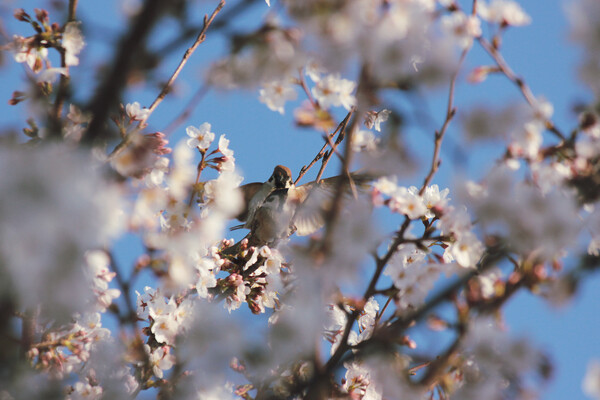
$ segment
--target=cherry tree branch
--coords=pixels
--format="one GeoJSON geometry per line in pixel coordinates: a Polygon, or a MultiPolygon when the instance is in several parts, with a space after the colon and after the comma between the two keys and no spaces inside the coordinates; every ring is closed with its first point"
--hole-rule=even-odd
{"type": "Polygon", "coordinates": [[[442,141],[449,125],[456,112],[454,105],[454,94],[457,77],[467,54],[469,50],[468,48],[462,51],[459,61],[458,66],[451,79],[445,119],[440,130],[435,132],[434,152],[430,169],[419,192],[419,195],[423,195],[427,187],[430,183],[438,169],[441,162],[439,158],[442,141]]]}
{"type": "MultiPolygon", "coordinates": [[[[50,133],[54,138],[60,138],[62,134],[62,122],[61,118],[64,105],[65,98],[67,95],[70,78],[68,75],[61,74],[60,77],[57,93],[50,118],[50,122],[51,126],[50,133]]],[[[70,22],[75,21],[78,0],[69,0],[67,21],[65,26],[70,22]]],[[[68,67],[66,64],[66,56],[64,48],[60,50],[60,56],[61,68],[66,68],[68,72],[68,67]]]]}
{"type": "Polygon", "coordinates": [[[108,141],[110,137],[109,131],[105,128],[105,124],[109,117],[110,112],[120,103],[121,94],[126,86],[126,80],[138,57],[139,53],[156,22],[164,15],[166,9],[172,4],[162,0],[146,0],[142,9],[132,22],[130,30],[122,39],[109,71],[96,90],[96,94],[91,101],[87,109],[93,115],[83,139],[83,143],[90,145],[108,141]]]}
{"type": "MultiPolygon", "coordinates": [[[[149,116],[156,108],[164,99],[171,89],[172,85],[179,75],[185,65],[198,46],[206,40],[206,32],[219,12],[221,11],[225,4],[225,0],[221,0],[209,18],[207,14],[204,17],[203,27],[201,30],[192,46],[187,49],[182,58],[179,64],[157,97],[148,109],[150,111],[149,116]]],[[[140,122],[141,125],[145,120],[140,122]]]]}
{"type": "MultiPolygon", "coordinates": [[[[329,145],[329,141],[326,142],[318,153],[315,157],[309,164],[302,167],[298,177],[293,184],[297,184],[299,181],[314,164],[325,156],[327,149],[329,145]]],[[[354,111],[355,110],[350,110],[349,112],[332,133],[328,135],[328,138],[331,139],[339,132],[343,132],[346,126],[354,111]]]]}

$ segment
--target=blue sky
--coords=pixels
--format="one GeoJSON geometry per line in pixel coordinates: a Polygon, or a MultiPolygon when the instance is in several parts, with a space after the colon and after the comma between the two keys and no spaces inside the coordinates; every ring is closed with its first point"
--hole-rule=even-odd
{"type": "MultiPolygon", "coordinates": [[[[235,152],[236,162],[248,182],[266,179],[276,164],[286,164],[296,175],[304,164],[309,163],[322,145],[319,133],[295,128],[292,111],[301,101],[289,103],[283,116],[270,110],[258,101],[258,90],[209,92],[186,123],[169,138],[172,145],[185,136],[185,126],[210,122],[216,135],[226,134],[235,152]]],[[[588,360],[593,357],[600,358],[600,319],[597,314],[600,303],[600,277],[595,276],[586,282],[571,303],[558,310],[530,294],[523,293],[510,300],[504,312],[512,333],[527,336],[547,350],[555,364],[555,376],[542,397],[552,400],[583,397],[580,386],[588,360]]],[[[527,82],[536,96],[545,96],[555,107],[553,122],[562,130],[568,133],[576,124],[576,117],[572,110],[575,102],[589,102],[592,98],[590,92],[577,81],[575,73],[581,50],[568,40],[568,25],[563,10],[565,1],[520,0],[520,4],[532,18],[532,25],[511,29],[504,36],[502,53],[513,70],[527,82]]],[[[78,83],[77,99],[88,99],[93,92],[95,71],[87,66],[112,58],[110,43],[123,29],[125,19],[120,16],[120,0],[108,0],[99,2],[80,1],[78,13],[89,45],[82,54],[82,65],[72,70],[74,81],[78,83]]],[[[224,52],[224,42],[209,31],[207,41],[198,48],[179,79],[175,91],[158,108],[149,122],[152,129],[163,130],[184,107],[201,82],[202,71],[215,56],[224,52]]],[[[455,119],[450,127],[442,159],[447,161],[433,181],[443,187],[449,187],[458,174],[466,174],[477,179],[491,165],[490,160],[498,156],[498,146],[469,147],[462,143],[459,119],[455,119]],[[463,169],[451,167],[457,153],[462,157],[463,169]]],[[[487,104],[499,107],[513,101],[522,101],[519,90],[501,76],[494,76],[478,86],[465,83],[464,76],[474,66],[492,64],[492,60],[476,46],[468,57],[456,94],[456,104],[460,113],[477,104],[487,104]]],[[[406,130],[421,171],[406,179],[406,185],[421,185],[424,170],[429,165],[433,143],[433,129],[441,126],[447,93],[446,87],[424,95],[432,119],[432,128],[413,125],[406,130]]],[[[6,102],[13,91],[22,89],[23,68],[5,57],[0,83],[4,98],[0,115],[0,126],[21,130],[28,112],[25,106],[9,107],[6,102]]],[[[4,29],[10,34],[30,35],[27,25],[12,19],[12,8],[21,7],[30,12],[43,4],[30,0],[2,0],[0,6],[4,29]]],[[[141,85],[126,94],[126,102],[138,101],[147,107],[159,91],[155,86],[141,85]]],[[[256,5],[232,29],[242,31],[255,24],[268,10],[264,2],[257,0],[256,5]]],[[[172,51],[160,70],[159,79],[166,79],[177,64],[186,48],[182,47],[172,51]]],[[[191,6],[190,21],[200,22],[204,13],[212,12],[215,1],[200,1],[191,6]]],[[[175,21],[169,21],[152,40],[158,48],[172,34],[175,21]]],[[[132,251],[119,255],[126,266],[136,255],[132,251]]],[[[334,164],[326,175],[338,171],[334,164]]],[[[50,10],[50,18],[58,18],[58,14],[50,10]]],[[[404,111],[411,117],[411,107],[405,107],[404,111]]]]}

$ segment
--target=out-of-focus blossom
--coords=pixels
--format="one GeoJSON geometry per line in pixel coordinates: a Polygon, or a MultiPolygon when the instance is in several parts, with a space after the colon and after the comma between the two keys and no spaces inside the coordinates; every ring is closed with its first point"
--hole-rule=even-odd
{"type": "Polygon", "coordinates": [[[443,16],[441,22],[442,29],[452,36],[457,42],[459,46],[464,49],[470,48],[472,46],[474,38],[480,37],[482,32],[481,30],[480,21],[475,15],[467,15],[460,11],[455,11],[449,15],[443,16]]]}
{"type": "Polygon", "coordinates": [[[116,275],[116,272],[111,272],[109,268],[110,260],[106,253],[98,250],[94,250],[86,253],[85,257],[88,268],[87,273],[91,282],[91,288],[97,297],[97,307],[98,311],[103,312],[109,307],[113,300],[120,296],[120,291],[117,289],[111,289],[108,285],[116,275]]]}
{"type": "Polygon", "coordinates": [[[165,157],[159,157],[156,161],[148,174],[146,175],[145,180],[146,185],[151,188],[160,186],[164,182],[166,174],[168,173],[169,169],[168,170],[170,160],[165,157]]]}
{"type": "Polygon", "coordinates": [[[481,18],[489,22],[514,26],[520,26],[527,25],[531,22],[531,18],[526,14],[518,3],[512,0],[492,0],[489,5],[484,2],[478,2],[477,7],[477,11],[481,18]]]}
{"type": "Polygon", "coordinates": [[[325,71],[319,63],[319,62],[313,59],[311,59],[306,63],[304,71],[307,76],[314,82],[318,82],[321,78],[321,75],[325,73],[325,71]]]}
{"type": "Polygon", "coordinates": [[[384,109],[378,112],[372,111],[367,112],[365,119],[365,126],[369,129],[374,129],[379,132],[381,131],[381,123],[387,121],[391,111],[387,110],[388,109],[384,109]]]}
{"type": "Polygon", "coordinates": [[[217,179],[207,182],[205,186],[205,190],[204,194],[206,202],[224,214],[229,216],[236,215],[236,213],[240,211],[243,202],[242,195],[238,188],[243,178],[234,172],[222,172],[217,179]]]}
{"type": "Polygon", "coordinates": [[[186,128],[186,133],[191,138],[187,140],[187,145],[193,148],[197,148],[202,151],[206,151],[213,141],[215,137],[214,133],[210,131],[211,127],[210,123],[205,122],[198,127],[190,126],[186,128]]]}
{"type": "Polygon", "coordinates": [[[338,75],[328,75],[316,82],[316,86],[312,88],[312,94],[319,103],[320,106],[326,109],[332,107],[343,106],[346,110],[350,110],[355,105],[356,100],[353,94],[352,94],[356,86],[355,82],[342,78],[338,75]]]}
{"type": "Polygon", "coordinates": [[[249,40],[245,41],[245,45],[240,47],[240,51],[214,63],[209,72],[208,81],[217,86],[231,88],[241,85],[255,87],[258,82],[264,82],[282,79],[296,73],[305,63],[306,57],[300,49],[298,45],[301,35],[300,29],[286,29],[276,26],[274,19],[267,29],[260,29],[259,31],[250,33],[249,40]]]}
{"type": "Polygon", "coordinates": [[[539,163],[535,163],[530,166],[534,177],[535,182],[543,194],[550,192],[553,188],[560,187],[565,183],[565,181],[573,176],[573,172],[569,165],[556,162],[551,164],[539,163]]]}
{"type": "Polygon", "coordinates": [[[469,200],[480,224],[487,233],[504,236],[515,252],[541,260],[549,260],[556,256],[574,241],[583,225],[578,216],[577,202],[572,193],[568,191],[553,190],[545,194],[531,185],[517,184],[514,173],[505,167],[499,167],[492,170],[486,178],[486,191],[484,195],[469,200]]]}
{"type": "Polygon", "coordinates": [[[377,149],[377,145],[379,142],[379,140],[372,131],[364,130],[358,130],[353,133],[352,139],[352,150],[356,152],[364,151],[372,151],[377,149]]]}
{"type": "Polygon", "coordinates": [[[480,317],[471,322],[461,350],[465,357],[465,361],[461,368],[463,378],[468,384],[459,387],[458,391],[454,393],[455,398],[501,398],[517,390],[526,390],[519,384],[524,382],[527,375],[537,375],[536,377],[544,378],[545,358],[538,350],[534,348],[525,340],[510,338],[497,322],[488,317],[480,317]],[[520,377],[518,381],[514,381],[513,377],[520,377]]]}
{"type": "Polygon", "coordinates": [[[453,240],[450,245],[445,249],[444,258],[446,262],[456,261],[461,266],[466,268],[475,266],[483,254],[484,246],[472,232],[472,227],[470,218],[465,207],[458,208],[450,207],[444,211],[438,226],[443,235],[452,235],[453,240]]]}
{"type": "Polygon", "coordinates": [[[192,150],[184,142],[180,142],[175,146],[173,154],[173,163],[174,165],[167,178],[167,185],[169,189],[169,194],[176,199],[181,201],[187,194],[188,190],[194,182],[196,173],[196,169],[193,158],[194,156],[192,150]]]}
{"type": "Polygon", "coordinates": [[[475,105],[467,112],[460,114],[462,124],[464,128],[465,139],[471,142],[494,139],[501,139],[506,138],[508,133],[515,129],[519,122],[520,124],[519,111],[516,107],[510,106],[500,109],[492,109],[486,106],[479,106],[475,105]]]}
{"type": "Polygon", "coordinates": [[[422,304],[438,278],[441,270],[438,264],[432,264],[427,262],[426,258],[427,254],[412,244],[400,245],[390,262],[388,266],[383,273],[391,277],[395,287],[400,291],[397,297],[397,305],[400,310],[404,310],[410,307],[416,307],[422,304]]]}
{"type": "Polygon", "coordinates": [[[141,107],[140,102],[136,102],[132,103],[128,103],[125,108],[127,114],[132,120],[137,121],[142,121],[147,119],[151,112],[149,109],[141,107]]]}
{"type": "Polygon", "coordinates": [[[336,124],[330,112],[319,107],[315,107],[313,103],[308,100],[305,100],[302,105],[294,110],[294,115],[296,124],[303,127],[306,126],[325,131],[328,131],[335,128],[336,124]]]}
{"type": "Polygon", "coordinates": [[[93,386],[88,382],[77,382],[72,386],[72,390],[67,397],[67,400],[101,400],[103,392],[102,387],[98,386],[93,386]]]}
{"type": "Polygon", "coordinates": [[[593,57],[597,57],[600,52],[600,38],[598,34],[598,26],[600,26],[600,4],[594,0],[580,0],[570,2],[566,5],[566,9],[571,25],[571,38],[583,45],[587,52],[593,57]]]}
{"type": "Polygon", "coordinates": [[[83,265],[85,251],[106,245],[120,234],[123,228],[121,211],[124,203],[119,190],[104,179],[91,157],[75,151],[65,145],[53,145],[32,148],[0,146],[0,168],[5,172],[0,178],[0,185],[4,194],[0,201],[0,255],[5,277],[0,284],[3,293],[11,293],[19,306],[32,307],[42,303],[45,312],[84,311],[89,304],[94,304],[94,298],[89,286],[80,284],[85,281],[83,265]]]}
{"type": "Polygon", "coordinates": [[[582,61],[579,66],[579,77],[597,96],[600,92],[600,39],[598,33],[598,26],[600,26],[600,3],[594,0],[580,0],[570,2],[565,6],[571,27],[571,37],[575,42],[583,47],[582,52],[584,56],[582,61]]]}
{"type": "Polygon", "coordinates": [[[585,394],[590,397],[597,400],[600,399],[600,360],[594,359],[589,362],[585,376],[582,382],[582,389],[585,394]]]}
{"type": "Polygon", "coordinates": [[[122,176],[131,176],[137,178],[141,178],[151,171],[159,156],[171,153],[171,148],[165,147],[168,143],[163,133],[159,132],[143,135],[135,132],[132,133],[128,142],[123,148],[117,150],[111,160],[111,164],[122,176]]]}
{"type": "Polygon", "coordinates": [[[13,39],[13,46],[16,52],[14,56],[16,62],[21,63],[26,63],[33,72],[37,73],[41,71],[48,56],[48,49],[44,47],[35,48],[30,46],[26,39],[20,36],[15,35],[13,39]]]}
{"type": "Polygon", "coordinates": [[[70,22],[66,24],[65,29],[62,36],[62,45],[65,50],[65,64],[68,66],[75,66],[79,64],[79,60],[78,56],[81,51],[85,45],[81,31],[79,27],[80,22],[70,22]]]}
{"type": "Polygon", "coordinates": [[[48,68],[42,72],[38,75],[37,80],[39,82],[44,82],[53,83],[58,79],[59,75],[68,76],[69,76],[69,74],[67,68],[48,68]]]}
{"type": "Polygon", "coordinates": [[[263,88],[259,92],[259,100],[267,106],[270,110],[278,112],[283,115],[284,113],[284,106],[287,101],[291,101],[297,99],[297,94],[293,85],[287,80],[276,80],[278,81],[273,81],[263,84],[263,88]]]}
{"type": "Polygon", "coordinates": [[[553,115],[553,108],[552,104],[542,98],[536,100],[532,107],[521,110],[521,114],[522,122],[513,129],[510,135],[512,141],[509,148],[511,153],[514,155],[526,158],[533,161],[537,161],[540,157],[539,151],[543,142],[542,134],[545,129],[546,121],[553,115]]]}

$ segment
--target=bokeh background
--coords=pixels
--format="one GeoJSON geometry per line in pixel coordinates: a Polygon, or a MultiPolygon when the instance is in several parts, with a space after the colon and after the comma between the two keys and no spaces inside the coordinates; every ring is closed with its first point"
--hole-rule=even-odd
{"type": "MultiPolygon", "coordinates": [[[[272,111],[258,101],[258,87],[228,91],[209,89],[195,106],[189,118],[170,132],[166,131],[203,86],[204,74],[212,62],[228,52],[228,36],[256,29],[267,14],[277,15],[277,0],[268,8],[263,0],[247,1],[230,0],[216,21],[227,19],[229,23],[208,32],[207,39],[192,56],[171,92],[150,118],[148,131],[164,131],[172,145],[186,138],[185,127],[209,122],[217,135],[226,134],[235,153],[236,163],[246,182],[266,180],[275,164],[286,164],[297,177],[301,167],[309,163],[323,145],[319,132],[295,127],[293,111],[304,100],[300,91],[297,101],[287,103],[284,116],[272,111]],[[233,15],[228,11],[237,7],[241,11],[233,15]]],[[[566,133],[577,125],[576,105],[591,102],[592,94],[577,78],[577,67],[582,51],[569,38],[569,23],[565,13],[569,1],[519,0],[522,7],[532,18],[532,23],[524,27],[509,29],[504,36],[501,52],[513,70],[526,81],[536,96],[543,96],[554,105],[554,123],[566,133]]],[[[593,275],[570,302],[557,308],[525,292],[513,297],[505,308],[505,318],[512,334],[527,337],[541,346],[549,355],[555,366],[554,377],[543,393],[545,399],[583,398],[581,383],[588,361],[600,356],[600,277],[593,275]]],[[[433,181],[442,188],[450,187],[450,198],[457,198],[452,183],[465,176],[477,181],[503,152],[498,142],[470,143],[465,138],[461,116],[482,105],[494,110],[523,101],[519,90],[503,76],[495,75],[476,85],[466,82],[467,75],[476,66],[494,63],[476,44],[468,56],[458,82],[455,100],[459,115],[450,125],[442,150],[442,166],[433,181]]],[[[140,4],[133,0],[82,1],[77,12],[87,44],[80,56],[80,65],[71,69],[75,102],[84,106],[93,94],[103,68],[112,61],[117,40],[127,30],[128,14],[140,4]]],[[[418,168],[414,173],[402,177],[400,182],[408,186],[421,184],[431,161],[434,131],[440,127],[445,115],[448,87],[442,86],[435,90],[391,93],[382,108],[391,106],[403,121],[402,132],[408,151],[418,168]]],[[[182,40],[177,37],[182,26],[198,33],[204,14],[211,13],[217,1],[192,1],[184,12],[182,19],[164,18],[150,39],[149,50],[155,53],[159,68],[146,80],[132,81],[124,97],[124,103],[137,101],[148,107],[180,60],[186,48],[194,42],[195,34],[182,40]]],[[[0,74],[0,130],[4,135],[21,131],[32,110],[25,104],[8,106],[12,91],[25,88],[26,71],[23,65],[14,62],[10,53],[3,51],[0,74]]],[[[51,21],[65,21],[66,1],[20,0],[0,0],[0,32],[4,44],[14,34],[31,35],[30,26],[12,18],[14,8],[23,8],[32,14],[34,8],[47,8],[51,21]]],[[[141,252],[138,241],[128,236],[117,245],[118,263],[127,269],[141,252]]],[[[334,160],[326,171],[325,176],[336,174],[339,167],[334,160]]],[[[136,285],[138,291],[151,282],[139,279],[136,285]]],[[[316,175],[318,167],[310,171],[303,180],[308,181],[316,175]]],[[[399,216],[384,229],[390,230],[402,220],[399,216]]],[[[356,79],[351,70],[342,72],[347,79],[356,79]]],[[[471,2],[459,1],[467,9],[471,2]]],[[[484,23],[484,35],[488,33],[484,23]]]]}

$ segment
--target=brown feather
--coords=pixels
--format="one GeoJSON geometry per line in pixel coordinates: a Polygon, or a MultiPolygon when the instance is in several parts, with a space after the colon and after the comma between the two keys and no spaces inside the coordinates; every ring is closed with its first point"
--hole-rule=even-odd
{"type": "Polygon", "coordinates": [[[240,214],[235,217],[241,222],[245,222],[248,216],[248,206],[250,201],[262,186],[264,184],[257,182],[253,182],[240,186],[240,191],[241,189],[244,199],[244,208],[240,214]]]}

